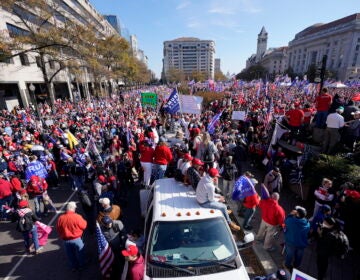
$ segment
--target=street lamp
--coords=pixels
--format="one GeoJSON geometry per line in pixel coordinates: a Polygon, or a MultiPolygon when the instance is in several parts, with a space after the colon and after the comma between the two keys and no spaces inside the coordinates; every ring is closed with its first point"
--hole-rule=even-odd
{"type": "Polygon", "coordinates": [[[37,100],[35,95],[35,91],[36,87],[35,87],[32,82],[29,87],[30,92],[31,91],[34,101],[35,110],[38,116],[39,117],[40,117],[40,113],[39,115],[37,100]]]}

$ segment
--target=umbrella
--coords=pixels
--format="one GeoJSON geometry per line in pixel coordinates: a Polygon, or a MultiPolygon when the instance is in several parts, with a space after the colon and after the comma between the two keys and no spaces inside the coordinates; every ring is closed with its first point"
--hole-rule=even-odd
{"type": "Polygon", "coordinates": [[[360,101],[360,92],[359,92],[355,94],[352,98],[353,101],[360,101]]]}
{"type": "Polygon", "coordinates": [[[31,151],[44,151],[45,149],[43,146],[39,145],[34,145],[31,147],[31,151]]]}

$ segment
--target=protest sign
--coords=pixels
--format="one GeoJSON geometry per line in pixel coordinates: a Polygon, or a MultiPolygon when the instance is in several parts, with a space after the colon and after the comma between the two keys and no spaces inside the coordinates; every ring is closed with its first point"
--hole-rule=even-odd
{"type": "Polygon", "coordinates": [[[233,111],[232,116],[232,120],[245,120],[246,116],[246,112],[244,111],[233,111]]]}
{"type": "Polygon", "coordinates": [[[152,92],[142,92],[141,95],[141,102],[142,106],[147,106],[156,107],[157,105],[157,94],[152,92]]]}

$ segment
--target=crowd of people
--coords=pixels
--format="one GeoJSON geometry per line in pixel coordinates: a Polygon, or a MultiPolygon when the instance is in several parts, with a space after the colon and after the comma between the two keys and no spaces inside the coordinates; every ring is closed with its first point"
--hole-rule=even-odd
{"type": "MultiPolygon", "coordinates": [[[[261,225],[256,237],[269,252],[275,250],[274,239],[280,229],[285,231],[285,266],[290,269],[299,267],[304,249],[312,238],[318,243],[318,279],[325,279],[328,257],[335,254],[332,246],[335,233],[343,230],[350,238],[351,247],[354,234],[346,225],[352,216],[346,211],[346,204],[360,203],[360,188],[349,182],[345,185],[331,188],[331,180],[325,178],[320,188],[315,193],[316,200],[312,218],[308,221],[308,211],[303,207],[298,207],[287,216],[279,202],[281,191],[286,184],[281,175],[282,164],[292,156],[279,146],[270,145],[272,124],[277,118],[288,131],[284,136],[288,143],[306,142],[314,129],[322,130],[324,137],[319,145],[323,153],[332,154],[342,149],[355,152],[360,133],[360,110],[352,100],[357,89],[329,90],[325,88],[319,93],[305,94],[298,88],[271,86],[264,94],[251,87],[231,89],[222,98],[204,105],[202,115],[195,115],[178,113],[171,115],[161,108],[142,107],[138,91],[131,91],[103,99],[84,100],[74,103],[58,99],[54,105],[41,104],[38,110],[16,107],[10,112],[5,110],[0,113],[0,212],[2,220],[11,219],[16,220],[18,229],[23,235],[26,252],[38,254],[42,248],[37,241],[37,223],[42,217],[57,213],[55,205],[50,197],[51,191],[67,180],[72,189],[78,192],[85,218],[76,213],[76,202],[69,202],[66,207],[66,213],[60,216],[57,223],[57,233],[63,241],[71,269],[78,270],[86,266],[82,233],[87,229],[93,232],[100,230],[114,252],[113,279],[119,279],[121,274],[127,273],[127,279],[142,279],[144,264],[143,254],[144,239],[139,228],[129,233],[122,222],[122,206],[126,203],[128,192],[136,186],[147,188],[156,180],[165,177],[172,177],[194,188],[200,207],[220,209],[232,230],[239,231],[241,227],[229,219],[230,211],[223,202],[234,198],[239,206],[238,212],[245,217],[242,227],[247,230],[252,230],[252,218],[257,208],[261,210],[261,225]],[[267,158],[261,196],[255,190],[256,181],[251,173],[245,170],[246,162],[263,167],[263,159],[267,158]],[[234,182],[240,182],[237,186],[247,186],[251,190],[241,195],[234,195],[234,182]],[[232,120],[232,111],[243,111],[247,113],[244,120],[232,120]],[[208,129],[214,116],[220,113],[221,117],[208,129]],[[29,201],[33,201],[35,209],[31,209],[29,201]]],[[[158,93],[169,92],[166,86],[148,89],[158,93]]],[[[165,105],[166,99],[159,100],[165,105]]]]}

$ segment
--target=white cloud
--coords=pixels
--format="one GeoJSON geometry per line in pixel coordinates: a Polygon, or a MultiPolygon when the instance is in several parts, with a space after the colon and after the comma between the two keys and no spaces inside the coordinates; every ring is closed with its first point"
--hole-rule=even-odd
{"type": "Polygon", "coordinates": [[[209,8],[208,13],[215,14],[227,15],[231,15],[235,14],[235,11],[231,10],[230,8],[224,7],[214,7],[210,9],[209,8]]]}
{"type": "Polygon", "coordinates": [[[191,3],[188,1],[187,1],[180,3],[176,8],[176,10],[180,10],[185,8],[189,6],[191,3]]]}

